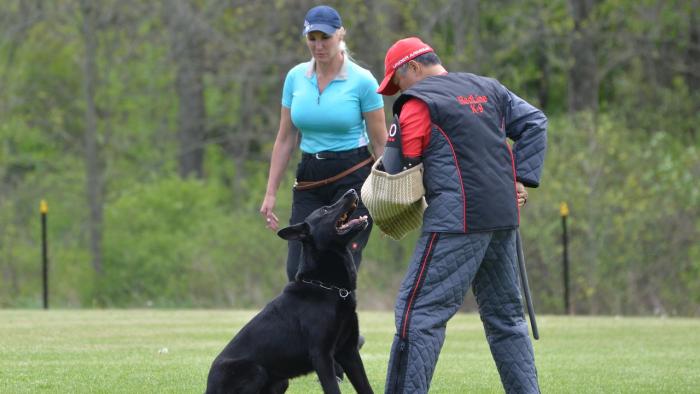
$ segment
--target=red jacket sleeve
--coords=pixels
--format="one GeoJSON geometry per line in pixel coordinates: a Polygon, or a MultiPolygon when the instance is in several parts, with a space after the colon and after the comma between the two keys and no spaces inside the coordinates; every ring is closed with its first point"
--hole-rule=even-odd
{"type": "Polygon", "coordinates": [[[429,142],[431,125],[430,113],[428,107],[422,100],[415,98],[410,98],[403,106],[400,113],[399,120],[401,131],[401,139],[403,155],[411,158],[421,157],[429,142]]]}

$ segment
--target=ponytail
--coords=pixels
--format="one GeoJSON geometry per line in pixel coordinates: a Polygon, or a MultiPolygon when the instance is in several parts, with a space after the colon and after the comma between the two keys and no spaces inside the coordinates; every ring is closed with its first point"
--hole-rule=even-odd
{"type": "Polygon", "coordinates": [[[347,46],[345,39],[344,39],[346,32],[345,28],[341,26],[336,32],[336,34],[340,35],[340,40],[339,47],[342,52],[343,52],[345,57],[350,60],[354,62],[355,61],[352,56],[347,46]]]}

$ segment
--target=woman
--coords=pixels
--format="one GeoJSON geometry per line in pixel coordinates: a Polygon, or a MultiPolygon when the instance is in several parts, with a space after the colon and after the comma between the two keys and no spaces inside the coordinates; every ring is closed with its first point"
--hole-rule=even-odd
{"type": "MultiPolygon", "coordinates": [[[[290,224],[301,222],[315,209],[333,202],[349,189],[354,188],[358,193],[371,168],[372,157],[367,145],[371,142],[372,152],[376,158],[383,153],[386,137],[385,117],[382,97],[375,92],[379,84],[370,72],[354,63],[348,54],[344,39],[345,33],[340,16],[332,7],[318,6],[309,10],[305,18],[303,31],[312,59],[291,69],[285,78],[279,128],[272,154],[266,193],[260,211],[270,230],[277,231],[280,222],[274,211],[277,191],[297,140],[296,127],[301,133],[302,159],[297,168],[290,224]]],[[[301,258],[301,244],[297,241],[289,241],[287,264],[287,277],[293,281],[301,258]]],[[[371,223],[357,238],[352,246],[355,265],[359,266],[363,249],[368,239],[372,227],[371,223]]],[[[361,203],[352,217],[368,215],[367,209],[361,203]]]]}

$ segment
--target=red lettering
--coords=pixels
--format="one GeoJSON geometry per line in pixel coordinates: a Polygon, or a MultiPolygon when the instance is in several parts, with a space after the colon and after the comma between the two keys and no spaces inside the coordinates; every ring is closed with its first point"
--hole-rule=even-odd
{"type": "Polygon", "coordinates": [[[461,105],[470,105],[480,104],[478,105],[484,104],[488,102],[488,100],[487,96],[479,96],[469,95],[468,97],[460,96],[456,97],[456,98],[461,105]]]}
{"type": "Polygon", "coordinates": [[[473,113],[480,113],[484,112],[484,109],[482,105],[480,104],[470,104],[470,107],[473,113]]]}

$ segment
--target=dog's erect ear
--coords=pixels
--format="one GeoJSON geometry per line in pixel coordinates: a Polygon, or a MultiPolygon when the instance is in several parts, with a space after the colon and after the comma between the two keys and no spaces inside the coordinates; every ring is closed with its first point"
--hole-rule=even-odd
{"type": "Polygon", "coordinates": [[[304,222],[286,227],[278,231],[277,235],[283,239],[287,240],[291,240],[300,241],[306,238],[310,233],[308,224],[304,222]]]}

